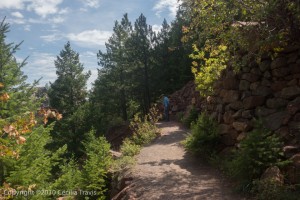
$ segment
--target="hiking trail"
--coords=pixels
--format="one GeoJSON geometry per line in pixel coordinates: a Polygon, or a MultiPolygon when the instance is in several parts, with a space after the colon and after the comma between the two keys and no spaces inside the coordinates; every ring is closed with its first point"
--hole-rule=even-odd
{"type": "Polygon", "coordinates": [[[177,122],[170,121],[158,123],[158,126],[161,131],[161,136],[148,145],[142,148],[141,152],[137,157],[137,165],[132,169],[131,176],[133,179],[131,186],[127,192],[127,199],[150,200],[213,200],[242,200],[243,198],[233,193],[227,181],[220,174],[220,173],[200,161],[192,155],[186,152],[180,142],[187,136],[188,132],[177,122]]]}

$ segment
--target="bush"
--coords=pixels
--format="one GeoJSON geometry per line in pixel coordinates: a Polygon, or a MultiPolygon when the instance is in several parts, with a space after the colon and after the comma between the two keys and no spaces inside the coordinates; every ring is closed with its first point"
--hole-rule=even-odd
{"type": "Polygon", "coordinates": [[[123,156],[132,156],[137,155],[140,151],[141,148],[140,145],[135,144],[134,142],[127,138],[123,141],[123,142],[120,148],[120,150],[123,156]]]}
{"type": "Polygon", "coordinates": [[[267,180],[257,180],[253,182],[253,189],[252,187],[251,192],[256,200],[298,200],[299,198],[299,192],[294,191],[288,186],[281,185],[274,181],[269,179],[265,179],[267,180]]]}
{"type": "Polygon", "coordinates": [[[198,112],[195,107],[192,107],[189,112],[188,115],[189,116],[184,117],[186,116],[182,116],[181,121],[182,119],[182,123],[187,127],[190,128],[192,123],[196,121],[198,117],[198,112]]]}
{"type": "Polygon", "coordinates": [[[133,134],[132,141],[137,145],[142,145],[150,143],[152,140],[156,138],[159,132],[155,124],[158,121],[159,117],[157,117],[155,108],[154,110],[153,108],[152,111],[150,109],[150,113],[144,117],[144,121],[137,113],[134,117],[130,124],[130,127],[133,132],[133,134]]]}
{"type": "Polygon", "coordinates": [[[216,147],[219,145],[220,141],[220,136],[218,132],[217,123],[212,119],[204,113],[202,113],[199,117],[195,123],[192,123],[191,128],[191,135],[188,136],[183,143],[186,149],[196,154],[199,154],[210,157],[210,156],[214,155],[216,151],[216,147]]]}
{"type": "Polygon", "coordinates": [[[84,143],[84,148],[85,146],[87,158],[83,166],[82,175],[82,189],[86,191],[95,191],[98,199],[105,199],[105,193],[107,192],[108,184],[107,180],[108,172],[112,162],[110,151],[110,145],[104,137],[96,137],[94,131],[92,131],[87,135],[87,139],[84,143]]]}
{"type": "Polygon", "coordinates": [[[251,132],[249,132],[247,136],[240,144],[240,149],[235,152],[232,159],[227,162],[225,168],[227,172],[230,176],[239,180],[242,184],[243,190],[245,190],[245,186],[249,186],[247,190],[251,188],[252,181],[256,179],[260,178],[261,174],[270,166],[276,166],[280,167],[288,163],[287,161],[283,161],[282,158],[283,154],[282,149],[282,144],[277,136],[273,134],[268,130],[262,126],[261,122],[258,122],[255,129],[251,132]]]}

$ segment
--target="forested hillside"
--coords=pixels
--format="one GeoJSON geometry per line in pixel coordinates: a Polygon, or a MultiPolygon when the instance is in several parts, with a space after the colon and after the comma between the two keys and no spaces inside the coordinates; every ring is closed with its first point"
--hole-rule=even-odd
{"type": "MultiPolygon", "coordinates": [[[[299,63],[300,6],[297,0],[270,1],[243,0],[239,1],[229,0],[183,0],[175,19],[170,23],[164,20],[160,31],[155,32],[147,22],[147,18],[142,14],[132,23],[127,14],[115,21],[112,34],[106,44],[106,50],[97,52],[98,75],[90,91],[87,90],[87,81],[92,73],[85,73],[80,57],[70,42],[66,42],[54,61],[57,79],[47,86],[47,94],[42,98],[37,93],[38,80],[35,84],[27,84],[21,67],[31,64],[25,61],[18,62],[15,55],[21,44],[7,43],[6,38],[10,30],[9,24],[3,19],[0,28],[0,182],[0,199],[53,199],[64,196],[79,199],[108,199],[117,174],[132,163],[132,156],[138,153],[140,148],[158,135],[154,124],[159,120],[159,114],[155,103],[161,103],[163,95],[169,95],[178,90],[190,81],[194,81],[202,99],[206,100],[197,111],[192,107],[189,116],[185,115],[183,120],[187,126],[191,126],[192,133],[184,143],[187,150],[206,158],[214,163],[219,163],[228,176],[236,180],[241,191],[249,193],[260,199],[297,199],[292,194],[298,190],[299,170],[299,138],[294,137],[292,142],[288,139],[283,142],[276,132],[265,127],[252,113],[256,107],[263,105],[268,98],[281,98],[283,94],[273,90],[259,100],[263,101],[259,106],[256,96],[249,108],[245,108],[243,98],[262,95],[256,95],[256,90],[262,83],[264,78],[271,82],[293,81],[292,85],[298,92],[290,91],[286,103],[300,97],[299,78],[290,72],[283,74],[291,63],[298,74],[299,63]],[[124,140],[120,150],[122,154],[118,160],[111,155],[110,145],[104,136],[108,129],[121,125],[130,126],[133,136],[124,140]],[[238,126],[237,132],[229,131],[231,135],[244,134],[242,138],[230,144],[231,150],[219,151],[224,149],[224,129],[220,129],[218,123],[231,130],[238,126]],[[292,46],[295,59],[284,64],[277,58],[292,46]],[[273,179],[260,179],[266,169],[275,170],[278,176],[273,179]],[[295,182],[287,182],[279,170],[292,170],[295,182]],[[283,156],[283,143],[292,145],[293,158],[283,156]],[[234,82],[241,72],[248,73],[244,87],[240,89],[240,82],[234,82]],[[261,63],[267,60],[270,64],[260,72],[261,63]],[[240,101],[238,110],[227,104],[240,101]],[[46,97],[50,103],[49,107],[41,106],[46,97]],[[246,121],[253,123],[250,128],[246,127],[246,121]],[[228,118],[241,121],[229,121],[223,122],[228,118]],[[280,67],[273,67],[274,63],[279,62],[280,67]],[[228,157],[219,157],[219,153],[228,157]],[[254,73],[258,80],[253,80],[254,73]],[[241,112],[236,114],[232,110],[241,112]],[[279,190],[283,195],[278,195],[279,190]],[[269,74],[264,73],[269,70],[269,74]]],[[[298,122],[299,106],[288,120],[298,122]]],[[[288,109],[280,105],[275,112],[288,109]]],[[[184,113],[178,113],[176,117],[181,118],[184,113]]],[[[279,92],[289,84],[285,83],[279,92]]]]}

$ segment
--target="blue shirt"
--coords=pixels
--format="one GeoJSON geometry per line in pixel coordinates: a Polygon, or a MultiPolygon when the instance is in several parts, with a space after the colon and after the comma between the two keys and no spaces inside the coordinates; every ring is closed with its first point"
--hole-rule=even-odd
{"type": "Polygon", "coordinates": [[[169,101],[168,97],[165,96],[163,100],[164,106],[164,107],[168,107],[169,105],[169,101]]]}

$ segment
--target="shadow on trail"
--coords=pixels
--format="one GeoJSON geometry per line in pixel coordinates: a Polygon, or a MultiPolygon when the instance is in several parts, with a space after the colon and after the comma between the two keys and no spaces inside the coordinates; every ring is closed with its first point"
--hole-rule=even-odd
{"type": "Polygon", "coordinates": [[[185,152],[180,142],[186,137],[186,131],[175,122],[166,122],[164,123],[159,123],[158,127],[162,129],[163,135],[148,146],[144,147],[139,156],[138,161],[137,171],[138,176],[135,180],[137,187],[134,188],[135,198],[138,199],[159,199],[166,200],[170,199],[183,200],[189,199],[202,200],[241,200],[242,198],[235,195],[228,186],[229,184],[223,179],[221,177],[216,170],[211,169],[208,165],[201,162],[201,158],[197,158],[189,153],[185,152]]]}

